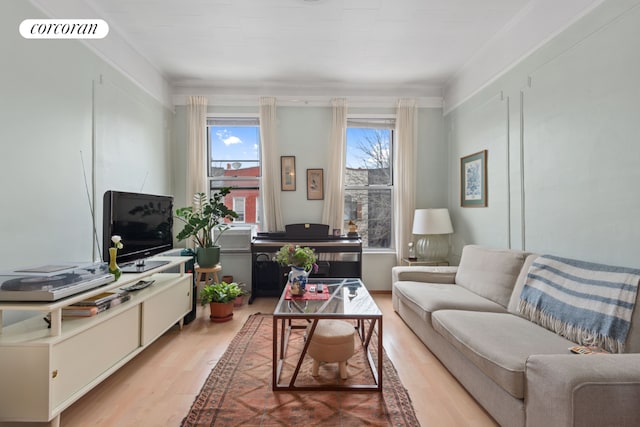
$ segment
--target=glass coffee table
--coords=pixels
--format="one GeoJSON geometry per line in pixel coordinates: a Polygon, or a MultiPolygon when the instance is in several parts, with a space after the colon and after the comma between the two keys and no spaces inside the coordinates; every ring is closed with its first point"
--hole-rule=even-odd
{"type": "Polygon", "coordinates": [[[360,279],[355,278],[339,279],[324,279],[310,278],[307,288],[322,285],[324,291],[320,293],[308,290],[304,296],[291,296],[287,285],[274,311],[273,318],[273,360],[272,387],[273,391],[290,390],[359,390],[382,391],[383,333],[382,313],[360,279]],[[353,324],[362,345],[356,345],[356,351],[361,351],[364,362],[370,372],[371,383],[355,383],[351,381],[339,381],[335,383],[323,384],[305,381],[301,384],[297,384],[311,338],[320,319],[336,319],[348,321],[353,324]],[[288,350],[291,338],[297,338],[297,348],[288,350]],[[289,368],[286,378],[281,378],[285,365],[289,368]],[[306,334],[306,340],[291,334],[306,334]]]}

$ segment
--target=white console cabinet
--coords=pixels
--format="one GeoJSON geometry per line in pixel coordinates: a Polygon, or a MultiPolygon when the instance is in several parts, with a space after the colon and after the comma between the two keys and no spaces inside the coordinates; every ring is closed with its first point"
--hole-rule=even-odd
{"type": "Polygon", "coordinates": [[[50,422],[55,426],[59,425],[61,412],[139,353],[177,322],[182,328],[182,319],[191,310],[192,277],[184,272],[184,265],[191,257],[156,257],[170,262],[166,265],[144,273],[123,274],[118,281],[55,302],[37,303],[0,302],[0,427],[6,422],[50,422]],[[143,278],[155,279],[155,283],[145,289],[132,292],[130,300],[89,318],[60,319],[63,307],[106,291],[115,290],[143,278]],[[2,328],[2,312],[8,310],[25,310],[36,311],[42,314],[2,328]],[[43,317],[50,312],[52,324],[49,329],[43,317]],[[168,273],[167,270],[176,270],[179,266],[179,273],[168,273]]]}

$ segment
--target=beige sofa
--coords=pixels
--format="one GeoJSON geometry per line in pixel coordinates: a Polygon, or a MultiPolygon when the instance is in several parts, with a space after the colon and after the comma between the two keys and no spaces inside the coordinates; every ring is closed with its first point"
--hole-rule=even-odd
{"type": "Polygon", "coordinates": [[[640,314],[634,309],[625,345],[626,354],[580,355],[571,353],[568,348],[577,344],[529,320],[519,312],[518,307],[527,272],[539,255],[513,250],[494,249],[477,246],[465,246],[459,267],[393,267],[393,308],[421,340],[500,425],[508,426],[640,426],[640,353],[640,314]]]}

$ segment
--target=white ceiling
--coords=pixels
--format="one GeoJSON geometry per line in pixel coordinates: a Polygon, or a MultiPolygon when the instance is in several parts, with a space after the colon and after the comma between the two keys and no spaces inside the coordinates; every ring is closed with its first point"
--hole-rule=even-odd
{"type": "Polygon", "coordinates": [[[302,92],[329,95],[350,90],[355,93],[426,96],[442,95],[444,88],[468,69],[478,57],[493,45],[498,45],[502,68],[507,66],[598,1],[591,0],[420,0],[49,0],[33,0],[49,12],[56,3],[68,5],[51,13],[55,17],[70,17],[72,3],[94,13],[109,23],[111,34],[119,33],[123,40],[152,64],[174,89],[202,88],[217,89],[228,93],[276,88],[281,92],[298,93],[302,92]],[[551,29],[548,23],[530,26],[536,37],[520,46],[525,52],[513,52],[513,45],[508,51],[498,43],[500,38],[513,37],[526,16],[552,22],[559,14],[564,17],[551,29]]]}
{"type": "Polygon", "coordinates": [[[112,26],[117,28],[134,47],[162,70],[171,83],[179,85],[250,85],[259,83],[363,85],[405,86],[418,87],[428,85],[441,86],[485,43],[510,21],[529,0],[242,0],[87,0],[112,26]]]}

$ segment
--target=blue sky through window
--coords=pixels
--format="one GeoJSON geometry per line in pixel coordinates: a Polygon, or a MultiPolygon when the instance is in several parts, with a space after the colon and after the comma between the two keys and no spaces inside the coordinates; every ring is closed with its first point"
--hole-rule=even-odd
{"type": "Polygon", "coordinates": [[[235,127],[231,126],[212,126],[208,129],[210,133],[211,153],[212,160],[220,161],[251,160],[257,161],[259,158],[259,128],[255,127],[239,126],[235,127]]]}
{"type": "MultiPolygon", "coordinates": [[[[216,161],[234,161],[251,160],[255,161],[259,160],[259,127],[235,126],[209,126],[211,149],[211,158],[216,161]]],[[[351,143],[347,145],[347,166],[353,168],[361,168],[368,163],[367,155],[358,148],[356,142],[361,140],[365,140],[366,136],[372,132],[372,129],[364,128],[347,128],[347,141],[351,143]]],[[[389,142],[388,131],[385,130],[386,138],[386,149],[388,152],[389,146],[389,142]]]]}
{"type": "Polygon", "coordinates": [[[386,129],[358,128],[350,126],[347,130],[347,143],[346,164],[348,168],[374,168],[378,166],[377,162],[372,158],[372,154],[376,155],[378,159],[389,159],[389,152],[390,130],[386,129]],[[369,141],[377,141],[376,131],[381,138],[380,142],[382,143],[379,151],[376,154],[371,146],[369,141]],[[370,148],[365,152],[359,147],[361,141],[364,146],[370,148]]]}

